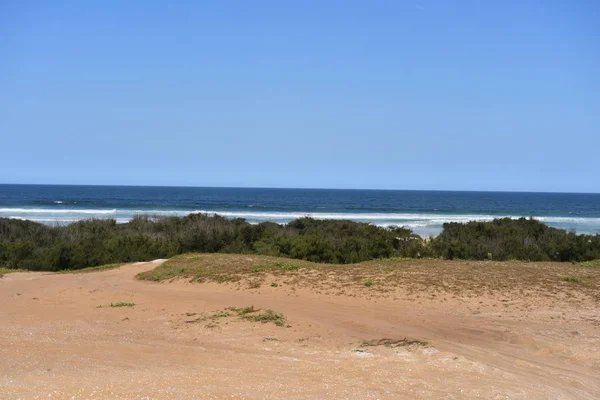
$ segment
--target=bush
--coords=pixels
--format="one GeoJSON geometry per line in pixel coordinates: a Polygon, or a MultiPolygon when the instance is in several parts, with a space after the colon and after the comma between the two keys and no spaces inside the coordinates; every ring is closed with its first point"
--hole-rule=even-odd
{"type": "Polygon", "coordinates": [[[319,221],[308,218],[302,218],[285,225],[270,223],[252,225],[241,219],[230,220],[220,216],[211,216],[203,214],[192,214],[185,217],[165,217],[137,216],[127,223],[118,224],[113,220],[86,220],[63,226],[49,226],[29,221],[0,218],[0,264],[9,268],[52,271],[78,269],[119,262],[142,261],[168,257],[187,252],[205,252],[252,253],[264,255],[290,257],[318,262],[341,263],[350,263],[391,256],[411,256],[415,249],[396,245],[398,237],[412,237],[417,240],[410,245],[423,247],[422,241],[408,230],[399,228],[386,229],[367,224],[348,221],[319,221]]]}
{"type": "Polygon", "coordinates": [[[534,219],[521,218],[517,220],[505,218],[488,222],[448,223],[443,226],[443,232],[431,242],[432,250],[435,254],[448,259],[473,259],[482,260],[486,259],[501,260],[552,261],[588,261],[600,257],[600,235],[579,235],[563,230],[549,227],[534,219]]]}
{"type": "Polygon", "coordinates": [[[0,218],[0,265],[12,269],[46,270],[53,271],[85,268],[108,264],[164,258],[187,252],[219,252],[255,254],[286,257],[326,263],[346,264],[381,258],[442,257],[448,259],[558,261],[574,261],[579,262],[600,259],[600,236],[580,235],[549,227],[533,219],[498,219],[490,222],[448,223],[440,235],[427,244],[408,229],[393,227],[387,229],[369,224],[346,221],[301,218],[284,225],[265,223],[254,225],[240,219],[229,220],[223,217],[200,214],[192,214],[185,217],[163,217],[139,216],[124,224],[118,224],[113,220],[86,220],[63,226],[49,226],[29,221],[0,218]]]}

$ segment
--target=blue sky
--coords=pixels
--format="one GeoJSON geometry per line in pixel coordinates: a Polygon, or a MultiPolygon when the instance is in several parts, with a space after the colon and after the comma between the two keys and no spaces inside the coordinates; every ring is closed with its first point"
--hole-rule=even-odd
{"type": "Polygon", "coordinates": [[[349,188],[600,192],[600,1],[188,1],[4,1],[0,3],[0,183],[48,183],[349,188]]]}

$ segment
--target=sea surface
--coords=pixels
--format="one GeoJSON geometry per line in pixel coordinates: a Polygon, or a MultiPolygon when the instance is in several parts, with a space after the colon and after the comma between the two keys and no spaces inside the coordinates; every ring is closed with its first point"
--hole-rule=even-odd
{"type": "Polygon", "coordinates": [[[600,233],[600,194],[428,191],[299,189],[168,187],[32,185],[0,185],[0,217],[25,219],[51,224],[62,224],[89,218],[111,218],[124,223],[136,215],[145,214],[171,216],[182,216],[191,213],[215,213],[231,218],[243,218],[252,223],[267,221],[286,223],[296,218],[307,216],[320,219],[348,219],[383,226],[395,225],[410,228],[417,234],[433,235],[440,232],[445,222],[485,221],[500,217],[534,217],[550,226],[577,231],[579,233],[600,233]]]}

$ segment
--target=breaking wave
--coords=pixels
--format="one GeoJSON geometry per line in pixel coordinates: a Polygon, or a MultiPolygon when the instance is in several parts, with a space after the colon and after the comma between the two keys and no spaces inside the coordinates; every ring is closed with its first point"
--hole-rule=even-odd
{"type": "MultiPolygon", "coordinates": [[[[89,218],[111,218],[120,223],[126,222],[137,215],[174,216],[183,216],[193,213],[216,214],[229,218],[242,218],[251,223],[267,222],[286,223],[292,220],[308,216],[316,219],[347,220],[370,223],[380,226],[400,226],[412,229],[417,233],[434,234],[440,232],[444,223],[453,222],[463,223],[470,221],[488,221],[498,218],[520,218],[524,215],[461,214],[423,213],[378,213],[308,212],[250,211],[208,210],[148,209],[92,209],[30,208],[0,208],[0,217],[24,219],[45,223],[68,223],[89,218]]],[[[532,216],[540,221],[554,227],[566,229],[574,229],[581,233],[600,233],[600,217],[532,216]]]]}

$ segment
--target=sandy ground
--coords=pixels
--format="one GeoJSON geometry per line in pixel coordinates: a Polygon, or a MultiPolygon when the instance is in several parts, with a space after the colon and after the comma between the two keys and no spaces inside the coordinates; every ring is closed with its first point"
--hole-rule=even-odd
{"type": "Polygon", "coordinates": [[[595,299],[587,297],[565,302],[559,295],[527,298],[527,307],[515,307],[484,295],[473,297],[448,296],[445,301],[424,297],[412,302],[398,296],[393,299],[319,293],[306,289],[291,290],[269,286],[247,291],[227,284],[186,282],[154,283],[135,280],[135,274],[158,266],[159,261],[125,266],[113,270],[79,274],[12,273],[0,278],[0,399],[204,399],[219,398],[248,399],[281,398],[400,399],[404,398],[565,399],[600,399],[600,307],[595,299]],[[237,316],[219,317],[225,308],[252,306],[284,313],[286,326],[240,320],[237,316]],[[106,307],[119,301],[136,303],[135,307],[106,307]]]}

